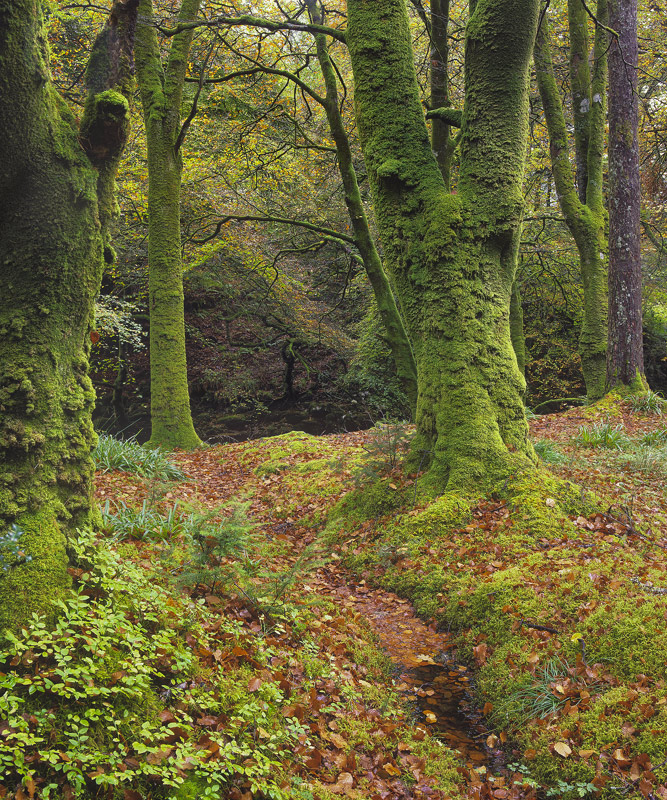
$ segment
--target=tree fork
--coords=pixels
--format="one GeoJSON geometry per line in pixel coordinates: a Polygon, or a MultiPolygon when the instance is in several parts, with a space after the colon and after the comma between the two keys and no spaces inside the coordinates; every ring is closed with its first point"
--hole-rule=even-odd
{"type": "Polygon", "coordinates": [[[418,370],[419,397],[413,458],[416,466],[429,453],[428,483],[438,492],[446,488],[472,489],[486,487],[516,471],[534,465],[522,400],[524,385],[510,339],[509,310],[523,207],[522,186],[527,136],[529,66],[538,15],[537,0],[478,0],[468,25],[466,48],[466,85],[461,142],[461,172],[457,196],[450,195],[432,151],[420,102],[404,0],[348,0],[348,39],[354,75],[357,122],[387,264],[392,273],[415,352],[418,370]]]}

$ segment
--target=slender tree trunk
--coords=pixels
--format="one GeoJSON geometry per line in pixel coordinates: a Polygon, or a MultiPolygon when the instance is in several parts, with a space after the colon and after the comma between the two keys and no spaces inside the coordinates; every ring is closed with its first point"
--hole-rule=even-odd
{"type": "MultiPolygon", "coordinates": [[[[603,195],[603,162],[605,125],[606,35],[602,27],[597,26],[593,50],[593,72],[588,65],[587,13],[580,0],[568,0],[568,15],[570,35],[570,72],[574,114],[576,183],[569,157],[567,128],[552,62],[547,17],[543,18],[535,45],[535,68],[549,133],[552,170],[561,210],[578,249],[584,296],[583,314],[579,345],[583,374],[589,399],[596,400],[604,395],[606,379],[607,329],[607,243],[605,234],[606,214],[603,195]]],[[[600,21],[606,20],[606,0],[599,0],[597,10],[600,21]]]]}
{"type": "MultiPolygon", "coordinates": [[[[140,13],[145,22],[139,22],[137,33],[137,69],[144,114],[148,154],[149,282],[151,400],[151,445],[192,449],[202,444],[192,423],[187,376],[180,224],[180,197],[182,166],[179,137],[181,126],[180,109],[188,57],[193,35],[191,30],[173,36],[166,68],[162,68],[156,30],[149,22],[153,15],[152,0],[140,0],[140,13]]],[[[189,21],[196,17],[201,0],[183,0],[178,20],[189,21]]]]}
{"type": "MultiPolygon", "coordinates": [[[[430,98],[431,108],[435,109],[450,107],[448,72],[449,47],[448,42],[449,0],[431,0],[431,31],[430,98]]],[[[450,125],[445,121],[436,117],[431,120],[431,145],[447,189],[451,189],[451,165],[455,147],[450,125]]]]}
{"type": "Polygon", "coordinates": [[[637,71],[638,65],[637,0],[609,0],[609,26],[620,35],[611,39],[609,57],[609,339],[607,366],[607,388],[620,384],[639,390],[645,389],[642,326],[642,301],[640,231],[640,211],[641,197],[639,164],[637,71]]]}
{"type": "MultiPolygon", "coordinates": [[[[401,386],[407,397],[414,417],[417,404],[417,370],[411,345],[395,300],[394,295],[372,236],[360,193],[351,149],[340,111],[336,75],[328,53],[326,35],[315,34],[318,59],[325,82],[326,92],[324,107],[337,152],[339,169],[345,193],[345,199],[354,233],[354,238],[372,288],[380,316],[401,386]]],[[[312,20],[316,24],[323,24],[324,20],[316,0],[307,0],[312,20]]]]}
{"type": "Polygon", "coordinates": [[[524,386],[510,340],[509,309],[523,208],[522,188],[527,132],[529,66],[537,20],[537,0],[478,0],[468,25],[466,48],[466,97],[462,120],[461,167],[458,195],[450,196],[433,154],[420,105],[405,0],[348,0],[348,40],[354,73],[357,120],[387,264],[392,271],[416,357],[419,386],[414,462],[429,458],[428,482],[438,491],[446,487],[469,490],[488,485],[533,462],[522,400],[524,386]]]}
{"type": "Polygon", "coordinates": [[[0,139],[4,145],[0,167],[0,367],[0,628],[16,627],[34,612],[45,612],[69,585],[66,540],[92,521],[92,462],[90,454],[95,438],[91,421],[94,393],[87,369],[95,298],[99,290],[104,259],[114,258],[105,231],[113,209],[113,178],[124,143],[129,113],[126,98],[114,88],[128,89],[136,3],[115,3],[103,33],[97,39],[87,74],[89,93],[81,129],[51,83],[42,14],[33,0],[0,0],[0,139]],[[7,533],[18,536],[17,548],[11,546],[7,533]]]}

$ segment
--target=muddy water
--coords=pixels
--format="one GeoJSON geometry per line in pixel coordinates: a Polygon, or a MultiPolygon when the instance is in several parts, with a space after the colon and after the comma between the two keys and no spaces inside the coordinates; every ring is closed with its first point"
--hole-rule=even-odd
{"type": "Polygon", "coordinates": [[[350,584],[336,587],[335,593],[345,605],[352,606],[368,621],[378,637],[379,642],[396,666],[397,674],[396,687],[414,706],[420,720],[455,750],[459,751],[467,768],[485,773],[483,767],[494,770],[498,768],[497,755],[485,745],[490,732],[483,727],[480,714],[475,714],[469,701],[470,675],[467,667],[455,663],[451,657],[452,645],[451,637],[419,619],[409,603],[390,592],[372,589],[363,582],[355,586],[350,584]]]}

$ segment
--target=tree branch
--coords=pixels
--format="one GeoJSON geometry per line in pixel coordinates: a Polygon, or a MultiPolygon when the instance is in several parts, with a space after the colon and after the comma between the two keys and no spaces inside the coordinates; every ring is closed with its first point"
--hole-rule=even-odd
{"type": "Polygon", "coordinates": [[[202,20],[180,23],[171,29],[157,23],[153,23],[157,29],[165,36],[170,37],[185,31],[203,27],[207,28],[245,26],[263,28],[275,33],[283,30],[314,33],[323,33],[345,44],[345,31],[322,25],[306,24],[287,21],[283,22],[274,21],[248,15],[243,15],[238,17],[219,16],[211,20],[202,20]]]}
{"type": "Polygon", "coordinates": [[[192,241],[198,244],[203,244],[215,238],[220,232],[223,226],[232,221],[244,222],[250,221],[285,224],[303,228],[331,238],[340,241],[356,246],[354,238],[331,229],[308,222],[286,218],[267,215],[228,215],[217,222],[213,233],[201,239],[192,239],[192,241]]]}

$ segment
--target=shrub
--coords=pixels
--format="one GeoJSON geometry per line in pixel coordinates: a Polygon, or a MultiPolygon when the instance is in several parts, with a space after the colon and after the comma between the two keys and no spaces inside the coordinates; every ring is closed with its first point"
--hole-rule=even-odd
{"type": "Polygon", "coordinates": [[[279,768],[305,734],[297,720],[286,720],[279,712],[285,700],[279,689],[268,682],[254,695],[247,692],[248,670],[211,660],[204,673],[197,655],[223,647],[228,655],[242,638],[241,625],[219,614],[214,622],[203,606],[156,584],[142,569],[110,552],[89,533],[83,532],[79,541],[72,543],[80,588],[58,603],[60,615],[52,627],[36,615],[19,634],[0,636],[0,717],[6,721],[0,743],[0,774],[5,784],[23,784],[29,795],[52,800],[65,797],[102,798],[133,796],[218,798],[229,795],[230,786],[247,780],[254,796],[288,800],[280,785],[279,768]],[[201,716],[227,712],[230,721],[224,730],[202,726],[201,716]],[[255,724],[275,733],[266,741],[257,738],[255,724]],[[200,648],[189,647],[187,640],[195,638],[200,648]]]}

